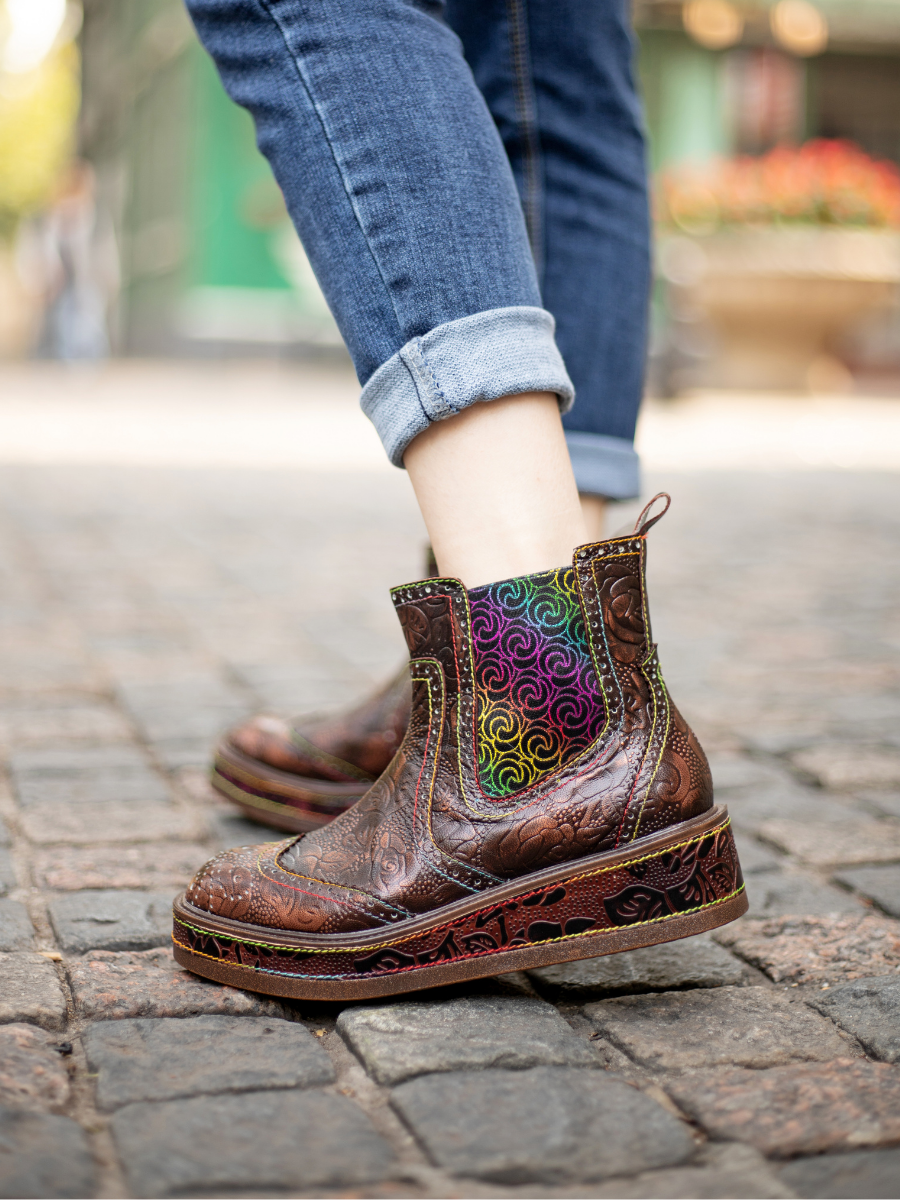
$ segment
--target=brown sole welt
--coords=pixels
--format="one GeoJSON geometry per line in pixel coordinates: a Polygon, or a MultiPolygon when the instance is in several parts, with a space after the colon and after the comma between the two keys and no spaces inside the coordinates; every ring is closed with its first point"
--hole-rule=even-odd
{"type": "Polygon", "coordinates": [[[728,923],[747,911],[748,903],[726,808],[717,806],[708,813],[615,850],[534,872],[389,928],[334,935],[291,933],[214,916],[193,906],[183,896],[174,902],[174,955],[179,963],[193,972],[232,986],[289,998],[313,1000],[367,999],[624,951],[687,937],[728,923]]]}

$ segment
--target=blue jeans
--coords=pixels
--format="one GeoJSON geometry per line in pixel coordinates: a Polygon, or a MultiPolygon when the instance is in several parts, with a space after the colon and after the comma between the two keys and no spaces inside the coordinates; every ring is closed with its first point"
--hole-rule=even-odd
{"type": "Polygon", "coordinates": [[[260,148],[267,157],[363,384],[362,403],[396,466],[410,441],[431,423],[477,402],[530,390],[557,393],[579,490],[622,500],[638,494],[638,461],[632,445],[643,380],[649,284],[649,224],[643,127],[632,74],[632,43],[625,0],[186,0],[192,18],[233,99],[253,113],[260,148]]]}

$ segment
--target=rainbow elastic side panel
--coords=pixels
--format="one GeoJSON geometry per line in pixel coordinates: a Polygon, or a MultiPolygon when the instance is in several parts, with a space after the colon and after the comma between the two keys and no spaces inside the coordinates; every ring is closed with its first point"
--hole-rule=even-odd
{"type": "Polygon", "coordinates": [[[483,792],[500,799],[528,787],[577,756],[599,735],[606,717],[590,654],[572,567],[482,586],[469,592],[472,623],[475,680],[478,772],[483,792]]]}

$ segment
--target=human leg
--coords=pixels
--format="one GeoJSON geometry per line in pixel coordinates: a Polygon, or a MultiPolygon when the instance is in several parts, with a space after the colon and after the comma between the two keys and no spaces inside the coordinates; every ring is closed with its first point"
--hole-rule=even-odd
{"type": "MultiPolygon", "coordinates": [[[[574,540],[600,539],[604,525],[604,495],[622,499],[636,491],[637,467],[631,441],[641,382],[645,320],[647,233],[643,149],[629,60],[633,48],[619,0],[598,0],[569,14],[540,0],[449,0],[446,17],[459,36],[501,135],[521,196],[532,244],[563,339],[580,352],[575,356],[579,395],[567,436],[580,491],[587,533],[574,540]],[[608,298],[622,300],[624,287],[628,300],[622,312],[608,298]]],[[[398,683],[386,689],[391,705],[379,694],[329,721],[289,723],[268,718],[239,729],[220,748],[214,777],[221,790],[274,823],[298,829],[331,817],[352,801],[389,760],[409,710],[406,690],[398,683]],[[382,720],[381,736],[373,725],[382,720]]],[[[258,81],[241,61],[221,62],[235,97],[260,107],[258,81]]],[[[271,106],[260,137],[283,156],[283,124],[296,98],[271,106]]],[[[229,32],[214,27],[224,11],[221,5],[195,4],[209,41],[221,60],[229,32]]],[[[504,489],[501,471],[481,471],[510,514],[518,511],[514,498],[524,473],[513,472],[504,489]]],[[[475,510],[480,539],[468,544],[480,550],[486,529],[500,542],[502,523],[483,519],[492,506],[477,504],[477,491],[465,493],[475,510]]],[[[283,167],[289,202],[299,165],[289,160],[283,167]]],[[[534,520],[524,527],[530,540],[541,542],[534,520]]],[[[498,561],[495,575],[519,573],[498,561]]],[[[528,487],[525,502],[532,505],[539,493],[528,487]]],[[[543,517],[558,510],[545,504],[538,512],[543,517]]],[[[290,94],[290,68],[281,89],[290,94]]],[[[461,519],[454,527],[460,535],[467,526],[461,519]]],[[[436,427],[439,442],[445,436],[442,423],[436,427]]],[[[340,187],[332,209],[340,211],[340,187]]],[[[515,433],[527,432],[519,418],[515,433]]]]}
{"type": "Polygon", "coordinates": [[[553,319],[543,310],[521,208],[508,159],[455,35],[440,18],[440,5],[424,0],[279,0],[188,0],[189,11],[233,98],[255,116],[258,143],[269,160],[363,384],[362,406],[375,424],[391,460],[399,467],[408,442],[432,423],[475,403],[530,391],[551,391],[568,407],[573,391],[553,338],[553,319]]]}
{"type": "MultiPolygon", "coordinates": [[[[475,399],[545,387],[570,390],[540,298],[518,197],[503,147],[453,34],[425,5],[383,0],[362,7],[337,0],[189,0],[189,8],[232,96],[254,113],[260,145],[271,161],[294,219],[365,385],[363,401],[397,463],[413,434],[475,399]],[[373,141],[370,129],[388,131],[373,141]]],[[[331,722],[288,724],[267,718],[231,732],[216,754],[215,786],[264,819],[291,829],[314,827],[352,802],[390,759],[409,708],[406,689],[392,686],[381,696],[331,722]]],[[[535,513],[553,520],[559,496],[558,480],[552,498],[535,513]]],[[[524,532],[540,549],[542,538],[536,523],[524,532]]],[[[565,555],[583,536],[573,529],[565,555]]]]}
{"type": "MultiPolygon", "coordinates": [[[[563,421],[579,491],[585,496],[627,499],[639,494],[638,461],[632,446],[643,383],[650,279],[650,240],[646,160],[642,120],[632,67],[633,43],[625,0],[447,0],[447,21],[462,39],[465,54],[500,132],[521,195],[545,305],[555,318],[557,341],[576,389],[577,401],[563,421]]],[[[603,506],[589,499],[584,512],[594,534],[599,537],[603,506]]]]}
{"type": "Polygon", "coordinates": [[[587,539],[555,397],[545,393],[508,397],[495,403],[474,405],[458,415],[434,424],[411,442],[404,458],[441,572],[462,579],[470,587],[497,579],[529,574],[570,558],[574,547],[587,539]]]}

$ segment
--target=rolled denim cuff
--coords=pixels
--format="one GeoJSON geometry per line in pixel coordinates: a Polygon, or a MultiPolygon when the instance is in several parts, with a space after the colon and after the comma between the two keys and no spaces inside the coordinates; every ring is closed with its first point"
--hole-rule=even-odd
{"type": "Polygon", "coordinates": [[[612,500],[626,500],[638,497],[640,493],[640,460],[631,442],[626,439],[597,434],[566,430],[565,436],[579,492],[605,497],[612,500]]]}
{"type": "Polygon", "coordinates": [[[550,313],[537,307],[516,306],[490,310],[439,325],[426,334],[410,340],[372,375],[362,390],[361,407],[374,424],[392,464],[402,468],[404,452],[412,440],[434,422],[454,415],[472,404],[526,392],[554,392],[559,398],[561,413],[571,409],[575,392],[554,339],[555,323],[550,313]]]}

